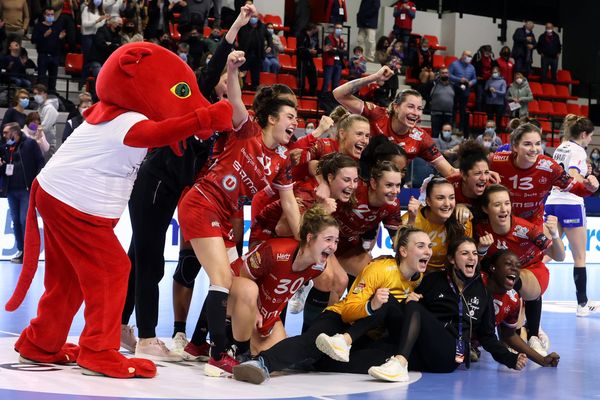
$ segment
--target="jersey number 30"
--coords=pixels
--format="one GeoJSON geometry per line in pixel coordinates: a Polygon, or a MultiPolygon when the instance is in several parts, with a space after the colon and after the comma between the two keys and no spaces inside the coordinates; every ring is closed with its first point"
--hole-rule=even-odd
{"type": "Polygon", "coordinates": [[[304,277],[300,277],[293,282],[289,279],[281,279],[278,284],[274,291],[276,294],[280,295],[289,292],[293,294],[301,287],[304,282],[304,277]]]}

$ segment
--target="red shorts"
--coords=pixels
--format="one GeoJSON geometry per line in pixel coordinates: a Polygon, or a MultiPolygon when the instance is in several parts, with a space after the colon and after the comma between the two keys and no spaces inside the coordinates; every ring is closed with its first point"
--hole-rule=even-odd
{"type": "Polygon", "coordinates": [[[549,270],[542,261],[528,266],[523,268],[533,273],[537,280],[540,286],[541,290],[540,295],[544,294],[548,287],[549,283],[549,270]]]}
{"type": "Polygon", "coordinates": [[[270,229],[264,227],[257,223],[254,223],[251,228],[250,232],[249,243],[251,245],[255,243],[259,243],[267,240],[276,236],[274,232],[270,229]]]}
{"type": "Polygon", "coordinates": [[[178,216],[182,234],[185,242],[195,238],[223,237],[227,248],[234,247],[232,227],[230,221],[230,216],[224,211],[220,207],[216,206],[217,201],[210,200],[194,186],[185,195],[180,202],[178,212],[178,216]]]}
{"type": "Polygon", "coordinates": [[[277,191],[275,196],[269,196],[266,190],[263,189],[254,195],[252,199],[251,212],[251,221],[255,221],[258,214],[270,203],[279,199],[277,191]]]}
{"type": "Polygon", "coordinates": [[[268,319],[263,321],[263,324],[261,328],[257,328],[257,330],[261,337],[268,337],[272,333],[274,326],[277,322],[281,320],[279,315],[278,317],[270,318],[268,319]]]}

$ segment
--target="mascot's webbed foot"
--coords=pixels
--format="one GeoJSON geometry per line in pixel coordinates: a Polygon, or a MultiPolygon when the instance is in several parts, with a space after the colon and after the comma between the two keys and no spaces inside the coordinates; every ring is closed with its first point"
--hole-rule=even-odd
{"type": "Polygon", "coordinates": [[[136,358],[128,359],[116,350],[108,350],[99,352],[95,352],[88,349],[82,349],[81,355],[78,359],[78,364],[82,369],[83,375],[103,376],[115,378],[153,378],[156,374],[156,366],[152,361],[144,359],[136,358]]]}
{"type": "Polygon", "coordinates": [[[19,360],[21,363],[30,364],[42,363],[63,364],[72,364],[76,363],[79,355],[80,347],[72,343],[65,343],[59,351],[54,353],[46,352],[27,339],[23,333],[15,345],[15,349],[20,355],[19,360]]]}

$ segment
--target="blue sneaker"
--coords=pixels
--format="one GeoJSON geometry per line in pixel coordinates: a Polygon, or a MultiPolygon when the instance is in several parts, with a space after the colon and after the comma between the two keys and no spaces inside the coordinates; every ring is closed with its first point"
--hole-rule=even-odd
{"type": "Polygon", "coordinates": [[[264,359],[259,356],[256,360],[247,361],[233,367],[233,375],[234,379],[255,384],[260,384],[269,379],[269,372],[267,368],[264,363],[264,359]]]}

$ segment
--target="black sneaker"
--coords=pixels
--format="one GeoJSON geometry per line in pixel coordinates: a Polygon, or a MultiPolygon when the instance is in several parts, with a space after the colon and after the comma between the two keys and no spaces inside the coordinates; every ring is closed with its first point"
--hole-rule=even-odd
{"type": "Polygon", "coordinates": [[[20,264],[24,263],[23,262],[23,253],[24,252],[20,251],[12,258],[10,259],[11,263],[20,264]]]}

